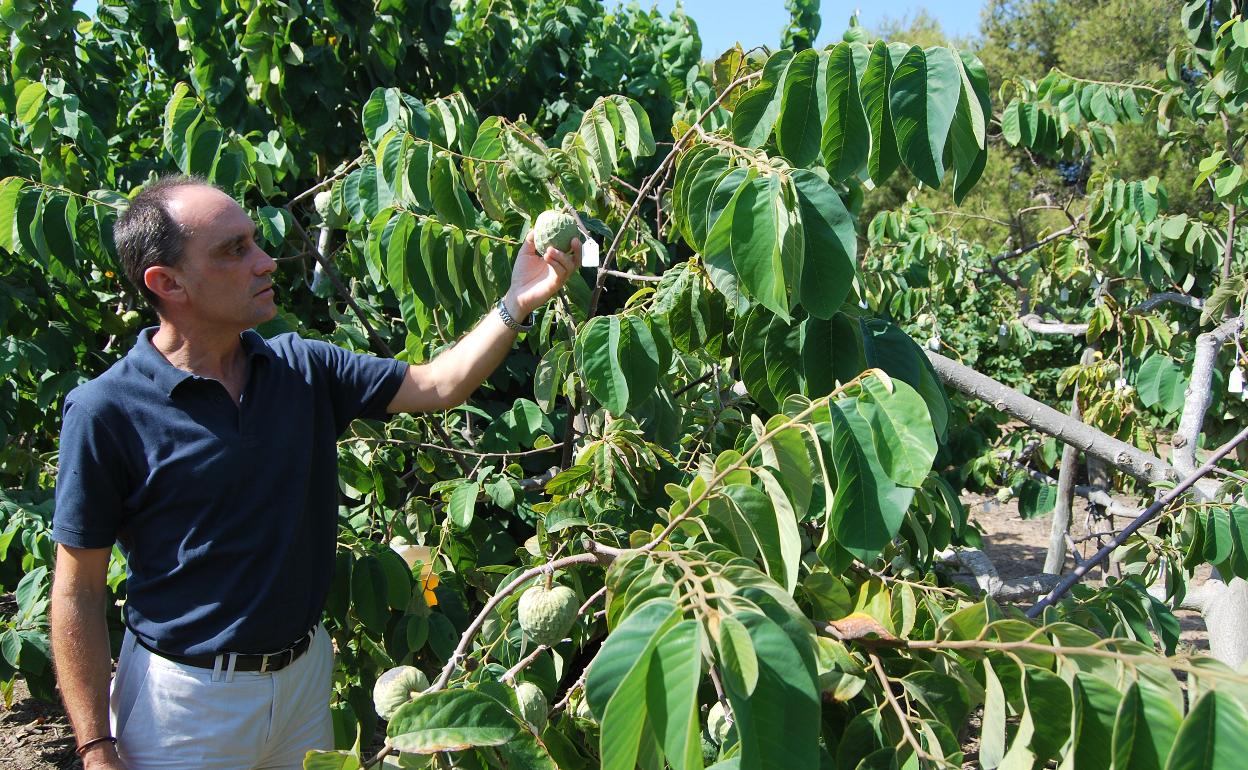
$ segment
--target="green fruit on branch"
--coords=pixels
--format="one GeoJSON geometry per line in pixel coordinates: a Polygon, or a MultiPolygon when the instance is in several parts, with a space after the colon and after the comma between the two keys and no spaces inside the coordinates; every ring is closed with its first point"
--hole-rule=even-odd
{"type": "Polygon", "coordinates": [[[545,254],[547,248],[552,247],[563,252],[570,252],[572,239],[578,235],[579,231],[575,218],[569,214],[559,210],[547,210],[538,215],[533,227],[534,242],[538,255],[545,254]]]}
{"type": "Polygon", "coordinates": [[[522,595],[518,603],[518,621],[523,631],[538,645],[554,646],[566,636],[577,616],[579,600],[574,592],[566,586],[557,585],[549,589],[540,584],[527,589],[522,595]]]}
{"type": "Polygon", "coordinates": [[[429,687],[429,680],[422,671],[412,666],[398,666],[383,673],[376,682],[373,689],[373,702],[378,715],[388,720],[399,707],[413,699],[421,692],[429,687]]]}
{"type": "Polygon", "coordinates": [[[541,689],[531,682],[521,682],[516,687],[516,694],[519,707],[520,716],[540,734],[547,722],[549,711],[548,701],[541,689]]]}

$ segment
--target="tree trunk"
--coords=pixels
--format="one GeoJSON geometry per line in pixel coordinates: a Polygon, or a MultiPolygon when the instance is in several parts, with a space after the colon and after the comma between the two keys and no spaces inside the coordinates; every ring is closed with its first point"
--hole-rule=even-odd
{"type": "MultiPolygon", "coordinates": [[[[1069,530],[1072,510],[1075,496],[1076,468],[1078,460],[1078,448],[1068,443],[1063,446],[1058,478],[1057,500],[1051,523],[1050,539],[1043,570],[1045,574],[1061,574],[1065,563],[1067,550],[1066,537],[1069,530]]],[[[1081,412],[1079,404],[1079,388],[1077,382],[1073,390],[1069,414],[1072,419],[1081,421],[1081,412]]],[[[1092,345],[1085,347],[1081,355],[1080,366],[1087,366],[1094,360],[1096,347],[1092,345]]]]}

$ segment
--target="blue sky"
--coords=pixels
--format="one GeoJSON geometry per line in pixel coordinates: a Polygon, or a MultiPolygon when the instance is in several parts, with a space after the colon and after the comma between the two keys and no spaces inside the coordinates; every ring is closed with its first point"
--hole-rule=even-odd
{"type": "MultiPolygon", "coordinates": [[[[789,17],[783,0],[684,0],[683,5],[686,13],[696,21],[703,44],[703,57],[712,58],[738,42],[746,49],[759,45],[777,47],[789,17]]],[[[920,10],[925,10],[939,21],[944,31],[951,37],[970,37],[977,34],[982,0],[896,0],[870,3],[823,0],[821,4],[821,30],[816,43],[821,46],[839,39],[855,9],[860,10],[860,24],[875,29],[887,19],[899,20],[914,16],[920,10]]],[[[657,5],[662,11],[669,12],[677,6],[675,0],[658,0],[657,5]]]]}
{"type": "MultiPolygon", "coordinates": [[[[777,46],[788,17],[783,0],[684,0],[685,12],[697,22],[703,45],[703,57],[713,58],[738,41],[747,49],[759,45],[777,46]]],[[[937,19],[946,33],[952,37],[971,37],[978,32],[980,11],[983,0],[898,0],[869,3],[823,0],[820,11],[823,24],[817,42],[820,46],[837,39],[846,27],[849,16],[858,8],[863,26],[876,28],[887,19],[899,20],[911,17],[921,10],[925,10],[937,19]]],[[[95,10],[97,0],[75,0],[76,7],[90,14],[95,10]]],[[[672,12],[677,0],[658,0],[654,3],[664,12],[672,12]]],[[[609,4],[617,7],[620,3],[608,0],[609,4]]]]}

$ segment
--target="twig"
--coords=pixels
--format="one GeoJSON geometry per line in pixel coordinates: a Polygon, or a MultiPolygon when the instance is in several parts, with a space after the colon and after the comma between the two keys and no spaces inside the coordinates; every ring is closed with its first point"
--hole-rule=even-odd
{"type": "Polygon", "coordinates": [[[338,172],[295,196],[285,206],[289,212],[289,208],[306,197],[315,193],[319,190],[345,176],[351,172],[361,161],[365,159],[365,155],[361,154],[345,166],[338,172]]]}
{"type": "Polygon", "coordinates": [[[291,216],[291,220],[297,232],[304,241],[312,255],[321,266],[322,270],[330,279],[335,289],[353,311],[363,326],[373,346],[379,353],[388,358],[393,358],[393,353],[389,347],[376,332],[367,318],[363,310],[354,299],[338,274],[313,241],[290,209],[290,203],[283,207],[291,216]]]}
{"type": "Polygon", "coordinates": [[[1026,613],[1029,618],[1035,618],[1069,591],[1092,567],[1096,566],[1125,541],[1128,537],[1176,500],[1214,467],[1218,462],[1243,441],[1248,440],[1248,428],[1246,428],[1217,450],[1207,463],[1185,478],[1173,489],[1139,515],[1116,536],[1064,579],[1045,597],[1030,608],[1026,613]]]}
{"type": "Polygon", "coordinates": [[[891,691],[891,683],[878,656],[873,652],[868,651],[867,655],[880,682],[885,696],[897,717],[905,740],[912,748],[918,757],[926,761],[933,762],[937,760],[925,750],[911,729],[909,722],[909,718],[891,691]]]}
{"type": "Polygon", "coordinates": [[[761,76],[761,71],[737,79],[730,83],[711,105],[704,110],[694,122],[674,144],[671,150],[653,173],[644,180],[637,197],[623,219],[599,269],[598,276],[590,302],[588,316],[593,318],[603,289],[606,271],[610,269],[616,254],[622,245],[628,226],[637,214],[643,201],[657,182],[666,174],[667,167],[673,163],[680,150],[695,134],[698,127],[723,101],[733,91],[738,87],[761,76]]]}
{"type": "Polygon", "coordinates": [[[441,451],[468,457],[491,459],[498,458],[524,457],[543,453],[562,448],[563,442],[555,443],[543,448],[511,452],[476,452],[453,447],[426,443],[420,443],[414,444],[400,440],[394,440],[390,443],[398,443],[430,450],[441,451]]]}
{"type": "Polygon", "coordinates": [[[672,398],[677,398],[693,388],[710,380],[717,372],[713,368],[712,371],[708,372],[700,377],[688,383],[680,388],[672,394],[672,398]]]}
{"type": "Polygon", "coordinates": [[[651,282],[656,283],[662,280],[662,276],[650,276],[614,270],[606,270],[605,275],[621,278],[628,280],[642,282],[651,282]]]}

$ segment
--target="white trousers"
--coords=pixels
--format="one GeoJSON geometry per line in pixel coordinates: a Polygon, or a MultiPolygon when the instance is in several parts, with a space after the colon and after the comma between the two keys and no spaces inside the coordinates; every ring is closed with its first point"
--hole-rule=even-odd
{"type": "Polygon", "coordinates": [[[183,665],[155,655],[137,643],[130,631],[126,632],[111,690],[110,719],[119,754],[129,770],[152,770],[169,768],[210,770],[294,770],[301,768],[307,750],[333,748],[332,722],[328,706],[332,683],[333,653],[328,633],[319,626],[308,650],[292,664],[276,672],[220,672],[183,665]]]}

